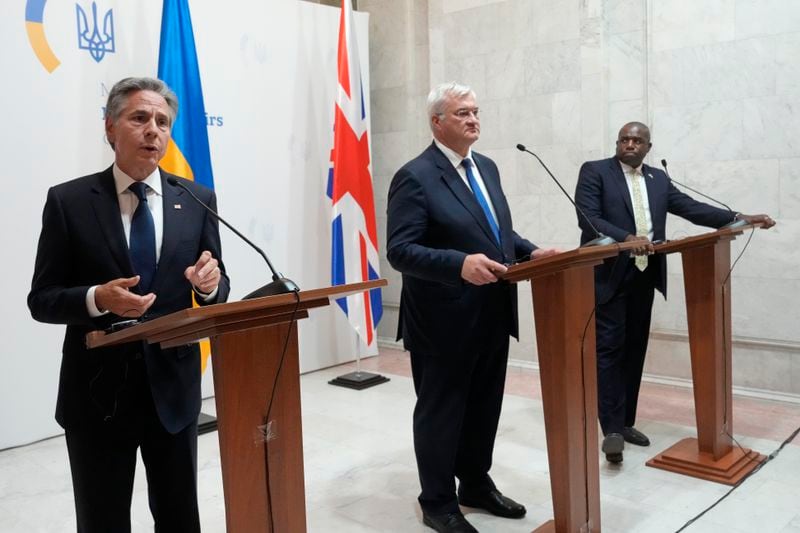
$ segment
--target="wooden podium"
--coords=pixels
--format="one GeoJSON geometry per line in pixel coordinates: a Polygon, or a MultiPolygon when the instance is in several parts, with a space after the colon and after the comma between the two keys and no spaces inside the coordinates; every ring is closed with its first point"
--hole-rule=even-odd
{"type": "Polygon", "coordinates": [[[594,266],[606,259],[636,246],[628,243],[610,245],[576,249],[549,257],[511,266],[502,278],[512,282],[531,280],[549,466],[554,518],[536,529],[534,533],[600,533],[600,520],[595,327],[594,317],[595,297],[594,266]]]}
{"type": "Polygon", "coordinates": [[[113,333],[93,332],[87,335],[87,346],[91,348],[142,340],[169,348],[210,337],[212,342],[214,376],[227,531],[231,533],[293,533],[306,531],[306,522],[297,329],[291,325],[293,320],[308,317],[308,309],[329,305],[330,300],[384,286],[388,283],[384,279],[344,285],[183,310],[113,333]],[[272,400],[272,410],[267,421],[267,408],[272,400]],[[281,369],[281,355],[286,350],[281,369]]]}
{"type": "Polygon", "coordinates": [[[733,486],[765,459],[763,455],[749,449],[734,446],[733,436],[731,330],[730,263],[730,242],[752,225],[721,229],[713,232],[656,245],[656,251],[660,253],[680,252],[682,256],[697,429],[697,438],[683,439],[646,463],[650,466],[733,486]]]}

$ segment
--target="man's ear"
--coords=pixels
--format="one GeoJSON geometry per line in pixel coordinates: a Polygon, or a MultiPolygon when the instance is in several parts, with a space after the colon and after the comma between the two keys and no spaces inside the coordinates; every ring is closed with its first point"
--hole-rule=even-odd
{"type": "Polygon", "coordinates": [[[109,143],[112,144],[114,143],[114,125],[110,117],[106,117],[105,122],[105,127],[106,137],[109,143]]]}

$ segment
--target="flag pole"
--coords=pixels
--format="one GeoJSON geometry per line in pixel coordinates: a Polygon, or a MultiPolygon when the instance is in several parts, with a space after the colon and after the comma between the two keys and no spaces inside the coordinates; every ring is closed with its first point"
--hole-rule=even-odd
{"type": "Polygon", "coordinates": [[[390,379],[382,375],[369,372],[363,372],[361,369],[361,352],[362,352],[358,335],[351,336],[356,356],[356,371],[341,375],[328,382],[329,384],[357,390],[362,390],[390,381],[390,379]]]}
{"type": "MultiPolygon", "coordinates": [[[[351,0],[343,0],[341,5],[337,55],[337,88],[334,118],[334,138],[327,194],[331,198],[333,211],[332,224],[332,285],[379,278],[377,225],[369,153],[367,107],[364,94],[351,0]]],[[[360,390],[390,381],[386,377],[361,370],[361,357],[364,349],[377,348],[377,325],[382,315],[381,291],[367,292],[336,300],[354,328],[351,332],[355,354],[355,371],[335,378],[329,384],[360,390]]]]}

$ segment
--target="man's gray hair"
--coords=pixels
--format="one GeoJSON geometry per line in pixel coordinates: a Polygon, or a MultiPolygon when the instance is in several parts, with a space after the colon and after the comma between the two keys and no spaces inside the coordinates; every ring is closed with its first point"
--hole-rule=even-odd
{"type": "Polygon", "coordinates": [[[116,122],[126,105],[129,97],[132,93],[145,90],[154,92],[162,96],[166,101],[170,110],[170,126],[173,124],[178,112],[178,99],[174,92],[162,81],[158,79],[146,77],[129,77],[119,81],[114,85],[109,93],[105,110],[105,118],[110,119],[112,123],[116,122]]]}
{"type": "Polygon", "coordinates": [[[475,93],[469,86],[454,81],[443,83],[433,88],[428,96],[427,103],[427,109],[429,125],[433,127],[432,123],[430,119],[435,116],[440,116],[444,113],[445,103],[449,97],[460,98],[470,94],[475,99],[475,93]]]}

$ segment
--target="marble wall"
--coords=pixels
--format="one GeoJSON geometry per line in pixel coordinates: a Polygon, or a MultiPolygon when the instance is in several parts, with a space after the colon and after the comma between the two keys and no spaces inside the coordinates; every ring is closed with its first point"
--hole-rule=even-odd
{"type": "MultiPolygon", "coordinates": [[[[482,112],[482,138],[474,147],[497,161],[518,231],[541,245],[571,248],[579,241],[574,210],[534,159],[514,149],[521,142],[538,153],[570,192],[574,189],[581,162],[611,156],[618,128],[629,120],[641,120],[651,125],[654,146],[648,163],[656,165],[665,157],[675,178],[719,198],[741,212],[767,212],[779,221],[771,231],[756,231],[733,273],[734,378],[737,386],[800,396],[800,328],[796,328],[800,295],[800,115],[800,4],[792,0],[702,0],[692,3],[675,0],[359,0],[358,9],[370,12],[373,163],[381,237],[385,237],[385,206],[387,187],[395,170],[431,141],[425,118],[425,96],[431,85],[454,79],[470,84],[477,92],[482,112]]],[[[654,309],[653,340],[646,370],[655,375],[681,379],[689,376],[688,347],[680,260],[671,257],[668,301],[658,298],[654,309]]],[[[529,286],[520,286],[521,343],[512,345],[511,357],[521,361],[536,362],[529,286]]],[[[384,261],[381,272],[391,283],[384,296],[386,313],[379,333],[387,340],[394,339],[401,278],[384,261]]],[[[668,222],[669,239],[704,231],[672,216],[668,222]]],[[[748,238],[741,237],[733,243],[734,257],[743,250],[748,238]]]]}

